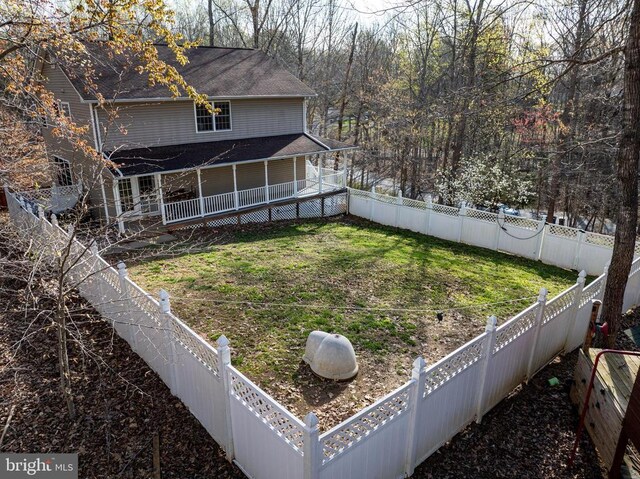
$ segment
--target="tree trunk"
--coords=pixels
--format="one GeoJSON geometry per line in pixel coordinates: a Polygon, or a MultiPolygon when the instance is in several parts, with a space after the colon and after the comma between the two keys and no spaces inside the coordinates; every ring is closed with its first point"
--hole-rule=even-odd
{"type": "Polygon", "coordinates": [[[213,4],[213,0],[208,0],[208,11],[209,33],[209,46],[213,47],[214,45],[215,47],[214,40],[214,25],[213,4]]]}
{"type": "MultiPolygon", "coordinates": [[[[471,99],[476,82],[476,73],[478,50],[478,43],[484,3],[484,0],[479,0],[472,25],[471,36],[469,48],[468,63],[464,85],[463,98],[463,102],[460,119],[457,125],[457,129],[452,148],[451,165],[451,171],[454,176],[463,154],[467,125],[467,121],[470,111],[471,99]]],[[[473,11],[468,12],[473,16],[473,11]]]]}
{"type": "Polygon", "coordinates": [[[343,85],[341,96],[338,123],[338,135],[337,137],[338,141],[342,141],[342,136],[344,113],[347,101],[347,93],[353,61],[357,38],[358,27],[358,23],[355,23],[349,55],[343,85]]]}
{"type": "MultiPolygon", "coordinates": [[[[562,162],[566,160],[568,147],[573,137],[573,122],[574,108],[578,90],[579,80],[579,66],[573,63],[570,76],[566,101],[560,118],[561,122],[559,139],[557,151],[553,155],[550,171],[551,174],[549,186],[547,217],[547,222],[552,222],[556,211],[556,200],[559,194],[560,183],[562,174],[562,162]]],[[[576,28],[576,35],[571,60],[582,60],[584,51],[583,36],[585,25],[587,0],[581,0],[578,21],[576,28]]]]}
{"type": "Polygon", "coordinates": [[[68,348],[66,319],[64,291],[64,275],[61,268],[61,272],[58,279],[58,293],[55,314],[58,342],[58,360],[61,390],[70,418],[75,419],[76,413],[71,388],[71,378],[68,354],[68,348]]]}
{"type": "Polygon", "coordinates": [[[613,253],[603,300],[602,322],[608,322],[610,333],[607,346],[614,347],[623,305],[624,293],[634,254],[638,211],[638,162],[640,155],[640,0],[634,0],[629,33],[625,49],[624,100],[622,126],[622,135],[617,156],[617,173],[620,196],[613,253]]]}

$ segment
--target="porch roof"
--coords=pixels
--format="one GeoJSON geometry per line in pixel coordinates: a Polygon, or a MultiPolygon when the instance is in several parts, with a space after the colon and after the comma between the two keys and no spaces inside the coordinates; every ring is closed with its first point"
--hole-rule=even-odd
{"type": "Polygon", "coordinates": [[[355,149],[355,146],[333,140],[318,138],[308,134],[301,133],[288,135],[208,142],[120,150],[106,154],[116,165],[115,172],[117,176],[132,176],[156,173],[160,173],[235,163],[274,159],[328,152],[355,149]]]}

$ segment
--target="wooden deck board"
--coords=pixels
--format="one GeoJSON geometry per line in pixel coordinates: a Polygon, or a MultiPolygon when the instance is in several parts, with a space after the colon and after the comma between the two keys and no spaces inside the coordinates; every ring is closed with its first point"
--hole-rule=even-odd
{"type": "MultiPolygon", "coordinates": [[[[612,462],[618,437],[622,428],[622,423],[629,401],[637,373],[640,369],[640,357],[611,354],[605,354],[599,361],[597,373],[594,382],[594,387],[589,402],[585,426],[608,469],[612,462]]],[[[587,355],[580,351],[577,365],[574,374],[575,381],[571,392],[571,398],[580,410],[584,401],[587,386],[595,358],[601,349],[591,349],[587,355]]]]}
{"type": "MultiPolygon", "coordinates": [[[[640,357],[623,355],[605,354],[599,361],[597,373],[601,381],[610,392],[618,404],[619,410],[623,415],[626,410],[637,373],[640,368],[640,357]]],[[[589,355],[592,365],[595,357],[600,351],[599,349],[590,349],[589,355]]]]}

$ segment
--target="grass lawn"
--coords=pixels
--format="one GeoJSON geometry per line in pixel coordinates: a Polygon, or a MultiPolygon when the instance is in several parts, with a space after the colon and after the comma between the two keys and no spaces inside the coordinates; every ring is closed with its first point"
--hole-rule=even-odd
{"type": "Polygon", "coordinates": [[[229,339],[233,350],[232,363],[301,416],[313,409],[320,417],[324,429],[409,379],[412,359],[421,354],[432,363],[481,332],[488,316],[495,313],[501,323],[534,301],[540,287],[549,288],[550,298],[575,282],[577,273],[508,255],[359,221],[341,220],[255,226],[229,231],[222,242],[211,235],[212,243],[201,251],[141,262],[129,267],[131,276],[150,292],[165,288],[172,295],[172,307],[179,317],[213,342],[223,332],[229,339]],[[343,334],[353,342],[361,367],[360,375],[351,383],[331,383],[317,379],[301,361],[307,334],[316,329],[343,334]],[[524,297],[528,300],[487,306],[483,304],[509,301],[524,297]],[[436,310],[444,311],[443,322],[436,320],[436,310]]]}

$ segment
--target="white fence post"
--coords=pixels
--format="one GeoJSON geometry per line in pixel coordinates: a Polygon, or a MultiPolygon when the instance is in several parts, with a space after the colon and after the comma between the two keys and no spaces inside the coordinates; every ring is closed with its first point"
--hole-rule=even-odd
{"type": "Polygon", "coordinates": [[[488,318],[485,329],[486,335],[483,362],[481,373],[479,379],[480,383],[477,401],[476,422],[480,423],[484,414],[485,402],[486,379],[493,357],[493,351],[496,340],[496,335],[497,319],[495,315],[488,318]]]}
{"type": "Polygon", "coordinates": [[[92,276],[97,284],[98,295],[99,297],[99,301],[96,307],[101,313],[104,312],[107,305],[106,302],[106,297],[104,293],[103,278],[101,270],[101,264],[99,260],[99,250],[96,242],[95,241],[91,243],[89,250],[92,256],[93,261],[92,264],[92,276]]]}
{"type": "Polygon", "coordinates": [[[505,215],[503,210],[500,210],[497,215],[496,226],[496,232],[494,248],[493,249],[497,251],[499,248],[500,234],[502,230],[503,227],[505,227],[505,215]]]}
{"type": "Polygon", "coordinates": [[[583,269],[579,274],[576,284],[577,285],[574,294],[573,304],[572,304],[569,317],[567,323],[567,328],[564,345],[563,349],[565,354],[571,351],[566,350],[569,346],[569,342],[574,328],[578,310],[581,299],[586,277],[586,273],[583,269]]]}
{"type": "Polygon", "coordinates": [[[319,426],[317,417],[312,411],[305,416],[304,421],[305,425],[304,429],[303,446],[303,479],[318,479],[322,460],[322,451],[319,439],[319,426]]]}
{"type": "MultiPolygon", "coordinates": [[[[120,314],[116,313],[118,318],[124,318],[131,315],[133,310],[131,298],[129,296],[129,291],[126,279],[129,276],[124,262],[120,261],[117,265],[120,288],[121,289],[120,304],[116,309],[120,311],[120,314]]],[[[130,321],[125,323],[130,336],[131,346],[136,354],[138,349],[136,330],[136,325],[131,321],[130,321]]],[[[111,317],[112,327],[117,319],[115,318],[111,317]]]]}
{"type": "Polygon", "coordinates": [[[407,445],[406,447],[407,453],[405,465],[405,472],[407,477],[411,476],[414,472],[416,464],[417,444],[417,436],[416,431],[418,427],[417,421],[418,419],[418,412],[422,403],[423,395],[425,389],[426,375],[426,362],[422,357],[418,357],[413,363],[412,376],[414,383],[414,387],[411,398],[411,407],[409,423],[409,430],[407,436],[407,445]]]}
{"type": "Polygon", "coordinates": [[[578,231],[577,242],[572,267],[573,269],[577,269],[579,267],[580,259],[581,248],[585,238],[585,232],[581,230],[578,231]]]}
{"type": "Polygon", "coordinates": [[[224,412],[226,423],[226,442],[223,447],[225,451],[227,460],[231,462],[235,456],[230,403],[231,399],[231,393],[229,381],[229,375],[227,369],[231,362],[230,355],[229,340],[222,334],[216,342],[218,355],[218,375],[223,386],[224,392],[224,412]]]}
{"type": "Polygon", "coordinates": [[[176,361],[177,357],[175,344],[173,336],[173,322],[169,314],[171,311],[169,294],[164,290],[159,290],[159,298],[160,310],[162,314],[162,319],[161,326],[164,331],[164,335],[167,346],[165,350],[167,354],[167,361],[169,365],[169,387],[173,395],[177,397],[178,389],[178,385],[177,381],[178,377],[176,369],[176,361]]]}
{"type": "Polygon", "coordinates": [[[458,212],[459,223],[459,227],[457,241],[459,243],[463,242],[462,241],[463,232],[464,224],[464,220],[467,214],[466,205],[464,202],[458,212]]]}
{"type": "Polygon", "coordinates": [[[546,305],[546,301],[548,292],[546,288],[541,288],[539,292],[538,300],[538,310],[537,310],[534,328],[535,328],[534,335],[528,361],[526,382],[528,382],[534,373],[533,369],[534,361],[536,355],[538,342],[546,305]]]}
{"type": "Polygon", "coordinates": [[[427,235],[429,234],[431,227],[431,218],[433,207],[433,200],[431,195],[427,195],[425,203],[426,203],[425,214],[425,229],[424,234],[427,235]]]}
{"type": "Polygon", "coordinates": [[[399,189],[397,193],[396,203],[397,203],[395,210],[395,227],[397,228],[399,224],[399,217],[403,203],[403,201],[402,190],[399,189]]]}
{"type": "Polygon", "coordinates": [[[370,207],[369,221],[374,221],[375,201],[375,194],[376,194],[375,190],[375,186],[372,186],[371,188],[370,201],[371,199],[370,207]]]}
{"type": "MultiPolygon", "coordinates": [[[[604,275],[598,295],[598,299],[603,300],[604,296],[604,292],[605,290],[608,277],[608,272],[610,264],[610,261],[605,264],[605,265],[603,269],[603,275],[604,275]]],[[[603,308],[600,308],[601,312],[603,308]]]]}
{"type": "MultiPolygon", "coordinates": [[[[605,264],[603,271],[603,277],[601,285],[599,291],[597,295],[594,299],[598,299],[603,302],[604,298],[604,295],[608,278],[608,272],[610,264],[610,261],[605,264]]],[[[604,308],[600,307],[598,314],[598,321],[600,317],[604,308]]]]}
{"type": "Polygon", "coordinates": [[[546,224],[544,221],[540,221],[537,230],[538,238],[536,244],[536,248],[535,253],[533,258],[538,261],[541,259],[545,233],[546,231],[546,224]]]}

